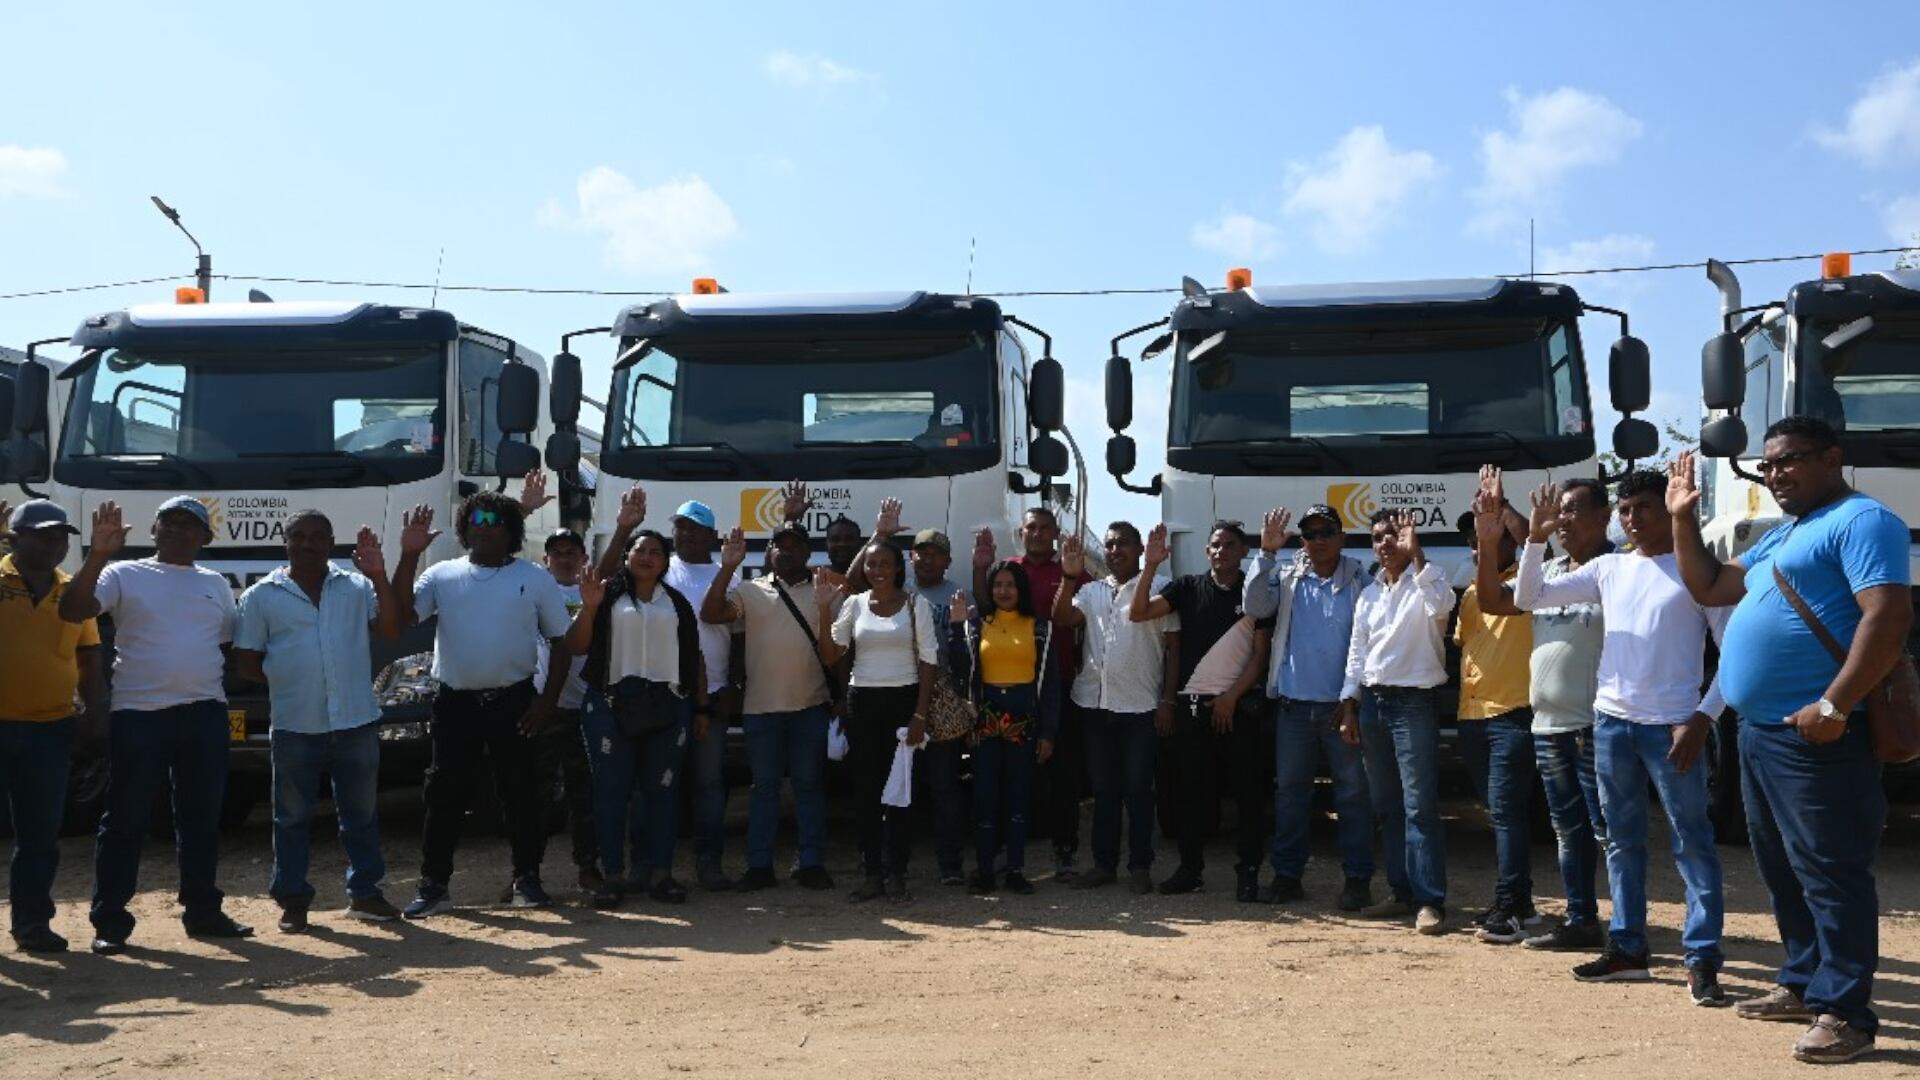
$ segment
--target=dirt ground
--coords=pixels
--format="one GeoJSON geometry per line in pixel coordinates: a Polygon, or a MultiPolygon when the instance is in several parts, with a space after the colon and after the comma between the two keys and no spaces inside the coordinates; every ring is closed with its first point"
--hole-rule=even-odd
{"type": "MultiPolygon", "coordinates": [[[[682,908],[639,902],[609,914],[583,908],[573,894],[551,911],[517,912],[493,906],[507,862],[501,841],[466,843],[452,890],[463,908],[421,924],[374,926],[347,921],[335,908],[343,862],[330,838],[317,842],[314,879],[324,892],[311,935],[280,935],[265,891],[270,835],[259,813],[228,841],[222,870],[230,911],[259,928],[259,937],[230,945],[186,940],[176,919],[169,844],[150,845],[132,950],[107,959],[84,951],[91,842],[65,841],[56,926],[81,949],[51,960],[0,950],[0,1077],[123,1076],[173,1068],[195,1077],[330,1076],[899,1076],[1553,1076],[1768,1077],[1802,1070],[1787,1054],[1799,1027],[1759,1024],[1688,1005],[1677,960],[1678,878],[1656,857],[1652,885],[1656,979],[1651,985],[1579,985],[1566,972],[1577,957],[1481,944],[1463,932],[1423,939],[1404,926],[1357,922],[1330,908],[1339,883],[1329,822],[1317,824],[1308,901],[1280,909],[1234,903],[1228,846],[1210,851],[1209,892],[1185,897],[1134,897],[1119,889],[1074,893],[1042,879],[1034,897],[975,898],[932,881],[929,851],[919,845],[914,903],[849,905],[855,856],[837,844],[828,863],[844,890],[816,895],[790,885],[751,896],[698,894],[682,908]]],[[[1920,1076],[1920,806],[1899,803],[1881,857],[1880,1051],[1854,1068],[1859,1076],[1920,1076]]],[[[1726,984],[1738,998],[1765,991],[1779,950],[1747,849],[1727,846],[1726,984]]],[[[1457,915],[1491,895],[1493,847],[1481,812],[1459,800],[1447,804],[1449,871],[1457,915]]],[[[418,850],[417,811],[403,800],[387,812],[390,898],[410,897],[418,850]]],[[[1558,892],[1551,847],[1534,850],[1538,891],[1558,892]]],[[[560,884],[565,841],[556,837],[548,877],[560,884]]]]}

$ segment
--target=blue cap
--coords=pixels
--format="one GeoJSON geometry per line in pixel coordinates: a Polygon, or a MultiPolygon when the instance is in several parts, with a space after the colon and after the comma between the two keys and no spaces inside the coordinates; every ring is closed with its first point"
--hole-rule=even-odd
{"type": "Polygon", "coordinates": [[[709,529],[716,529],[716,518],[711,508],[704,503],[696,500],[691,500],[681,504],[670,517],[670,520],[683,518],[709,529]]]}
{"type": "Polygon", "coordinates": [[[42,499],[35,499],[23,503],[12,512],[8,522],[8,530],[15,532],[48,528],[58,528],[77,536],[81,531],[72,525],[66,511],[56,503],[42,499]]]}
{"type": "Polygon", "coordinates": [[[170,498],[160,504],[156,512],[156,517],[172,511],[185,511],[192,514],[204,525],[211,529],[211,516],[206,506],[194,497],[183,495],[170,498]]]}

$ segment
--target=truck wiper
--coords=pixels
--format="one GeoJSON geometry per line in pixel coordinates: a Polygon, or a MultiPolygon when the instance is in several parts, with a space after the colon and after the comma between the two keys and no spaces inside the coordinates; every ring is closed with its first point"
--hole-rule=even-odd
{"type": "Polygon", "coordinates": [[[357,476],[371,470],[384,481],[393,482],[394,477],[379,458],[366,457],[353,451],[338,449],[315,449],[290,451],[260,451],[246,452],[236,455],[241,459],[331,460],[340,462],[344,466],[358,467],[351,475],[357,476]]]}
{"type": "Polygon", "coordinates": [[[197,476],[205,483],[212,484],[213,480],[204,468],[174,453],[158,451],[123,454],[92,454],[70,455],[77,459],[92,459],[112,462],[115,468],[130,469],[149,466],[167,466],[182,475],[189,473],[197,476]]]}
{"type": "Polygon", "coordinates": [[[926,449],[911,440],[807,440],[793,443],[795,449],[829,448],[834,449],[856,449],[907,450],[913,452],[920,460],[926,458],[926,449]]]}
{"type": "Polygon", "coordinates": [[[1291,444],[1305,445],[1316,451],[1325,459],[1343,469],[1352,469],[1350,461],[1331,447],[1323,439],[1306,435],[1292,435],[1249,439],[1231,439],[1209,440],[1192,443],[1191,448],[1218,448],[1223,449],[1271,446],[1283,446],[1291,444]]]}
{"type": "Polygon", "coordinates": [[[709,449],[722,451],[730,455],[742,466],[750,470],[757,469],[755,462],[731,443],[723,441],[709,441],[707,442],[680,442],[652,447],[650,449],[670,451],[689,449],[709,449]]]}
{"type": "Polygon", "coordinates": [[[1529,444],[1509,432],[1497,430],[1493,431],[1453,432],[1436,433],[1428,437],[1443,439],[1490,438],[1503,440],[1528,457],[1541,469],[1551,469],[1551,464],[1536,450],[1529,444]]]}

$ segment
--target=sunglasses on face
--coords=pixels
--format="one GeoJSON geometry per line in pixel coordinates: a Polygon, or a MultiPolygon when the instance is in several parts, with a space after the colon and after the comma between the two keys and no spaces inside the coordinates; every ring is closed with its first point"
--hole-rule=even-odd
{"type": "Polygon", "coordinates": [[[503,516],[500,511],[485,509],[475,509],[470,513],[469,524],[473,526],[500,526],[504,524],[503,516]]]}
{"type": "Polygon", "coordinates": [[[1311,530],[1301,530],[1300,535],[1304,541],[1314,541],[1330,539],[1340,535],[1340,530],[1329,527],[1311,530]]]}
{"type": "Polygon", "coordinates": [[[1798,450],[1780,454],[1770,458],[1762,458],[1755,464],[1755,470],[1761,477],[1767,477],[1799,463],[1815,455],[1819,450],[1798,450]]]}

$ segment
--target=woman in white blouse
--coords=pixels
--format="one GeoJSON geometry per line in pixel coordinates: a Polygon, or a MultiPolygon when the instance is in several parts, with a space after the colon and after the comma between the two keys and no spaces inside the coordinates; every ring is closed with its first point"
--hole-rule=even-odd
{"type": "Polygon", "coordinates": [[[933,613],[924,598],[904,591],[905,565],[901,552],[885,544],[870,547],[865,571],[871,590],[843,599],[842,589],[824,583],[816,590],[819,601],[819,646],[823,662],[833,668],[851,651],[846,729],[865,876],[863,884],[849,895],[854,902],[885,896],[899,902],[911,898],[905,885],[911,830],[909,810],[881,805],[881,798],[899,742],[899,729],[906,728],[908,745],[918,747],[925,740],[925,714],[937,673],[938,649],[933,613]]]}
{"type": "Polygon", "coordinates": [[[684,903],[687,889],[672,876],[677,823],[678,781],[689,736],[702,737],[709,718],[704,666],[700,661],[697,618],[688,600],[664,581],[671,543],[658,532],[647,530],[634,534],[624,564],[612,578],[602,582],[587,574],[581,582],[581,607],[567,634],[568,649],[587,658],[582,674],[589,688],[582,705],[582,729],[593,773],[593,810],[605,884],[591,896],[596,906],[615,907],[626,894],[643,892],[658,901],[684,903]],[[634,866],[629,877],[625,857],[630,844],[634,866]],[[639,801],[631,817],[627,809],[637,796],[639,801]]]}

